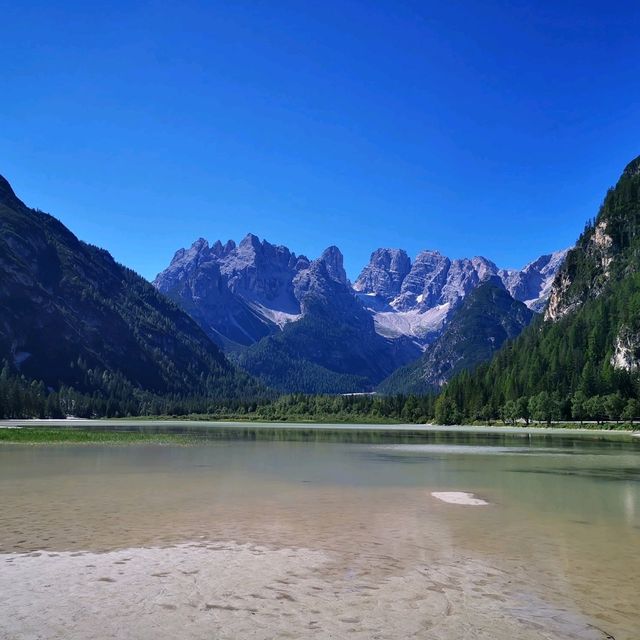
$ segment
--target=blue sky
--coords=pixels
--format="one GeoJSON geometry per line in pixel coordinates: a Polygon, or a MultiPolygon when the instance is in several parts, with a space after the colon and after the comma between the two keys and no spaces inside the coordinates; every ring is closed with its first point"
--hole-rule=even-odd
{"type": "Polygon", "coordinates": [[[349,276],[354,277],[378,246],[404,247],[412,255],[423,248],[437,249],[452,257],[485,255],[504,267],[518,267],[542,253],[570,245],[627,162],[640,153],[640,8],[638,2],[466,2],[341,1],[128,2],[61,2],[4,2],[0,62],[0,171],[27,203],[56,215],[83,239],[107,248],[118,259],[150,279],[167,264],[176,249],[202,236],[211,240],[243,237],[249,231],[314,258],[330,243],[342,248],[349,276]]]}

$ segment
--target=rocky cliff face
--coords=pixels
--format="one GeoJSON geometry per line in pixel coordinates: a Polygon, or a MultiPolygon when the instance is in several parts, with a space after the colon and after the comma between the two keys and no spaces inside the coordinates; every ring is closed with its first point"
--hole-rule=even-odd
{"type": "Polygon", "coordinates": [[[400,293],[402,285],[411,270],[411,261],[406,252],[400,249],[386,249],[382,248],[372,252],[369,264],[363,270],[354,284],[354,290],[375,295],[388,302],[396,298],[400,293]]]}
{"type": "Polygon", "coordinates": [[[267,368],[266,355],[275,362],[268,362],[270,384],[285,389],[275,372],[279,355],[274,345],[278,343],[281,354],[287,351],[282,340],[297,344],[298,353],[289,356],[289,369],[299,369],[310,364],[326,367],[330,373],[323,373],[323,390],[338,388],[346,390],[344,378],[335,388],[327,381],[332,373],[358,376],[357,390],[366,389],[396,368],[414,358],[441,334],[466,297],[488,278],[499,276],[517,297],[536,309],[545,303],[550,281],[564,256],[562,252],[541,258],[521,271],[504,271],[484,257],[452,260],[436,251],[422,251],[412,262],[404,250],[381,248],[372,253],[370,261],[352,286],[346,275],[340,250],[334,246],[329,247],[314,261],[249,234],[237,245],[232,241],[210,245],[202,239],[176,253],[169,267],[155,279],[156,287],[186,309],[215,341],[230,352],[243,351],[238,360],[251,372],[259,373],[267,368]],[[328,358],[328,350],[345,353],[343,358],[328,358]],[[259,347],[255,347],[261,340],[271,340],[259,347]]]}
{"type": "Polygon", "coordinates": [[[579,309],[586,301],[598,298],[613,281],[622,279],[637,270],[638,216],[638,203],[640,184],[640,158],[635,158],[624,170],[615,188],[609,190],[597,217],[592,224],[588,224],[575,246],[568,254],[552,285],[549,304],[545,312],[545,320],[556,321],[579,309]]]}
{"type": "Polygon", "coordinates": [[[588,291],[583,287],[574,287],[575,277],[569,268],[561,270],[557,278],[553,281],[550,293],[549,304],[545,311],[545,319],[554,321],[563,317],[576,309],[589,298],[596,298],[602,291],[610,277],[610,267],[615,252],[612,236],[607,232],[607,220],[600,220],[577,247],[571,257],[573,262],[579,261],[588,263],[591,274],[588,291]],[[582,254],[579,258],[577,252],[582,254]]]}
{"type": "Polygon", "coordinates": [[[556,274],[566,258],[568,248],[551,254],[547,254],[528,264],[522,270],[500,270],[498,274],[509,292],[515,299],[525,303],[531,309],[536,312],[542,312],[550,296],[553,283],[556,274]]]}
{"type": "Polygon", "coordinates": [[[188,249],[178,249],[168,268],[158,275],[153,284],[158,290],[167,295],[189,312],[200,325],[219,345],[232,350],[239,346],[248,346],[281,329],[283,325],[300,317],[301,307],[294,291],[294,280],[297,274],[309,267],[309,261],[303,256],[296,256],[285,247],[271,244],[265,240],[261,241],[253,234],[249,234],[237,245],[231,239],[223,245],[219,240],[211,246],[201,237],[188,249]]]}
{"type": "Polygon", "coordinates": [[[640,368],[640,332],[632,330],[630,326],[622,325],[618,331],[615,341],[613,353],[610,363],[614,369],[621,370],[631,373],[637,372],[640,368]]]}
{"type": "Polygon", "coordinates": [[[262,307],[286,314],[297,315],[300,311],[299,305],[294,295],[292,282],[297,272],[309,264],[304,256],[299,258],[282,245],[273,245],[265,240],[261,241],[253,234],[248,234],[236,247],[220,258],[221,273],[225,275],[229,289],[235,294],[247,301],[252,302],[262,307]]]}
{"type": "Polygon", "coordinates": [[[397,250],[379,249],[372,254],[370,261],[354,284],[354,288],[363,302],[373,314],[379,334],[392,338],[409,336],[423,347],[437,338],[464,298],[482,282],[493,276],[498,276],[514,298],[525,303],[531,309],[538,312],[543,309],[549,296],[553,280],[566,255],[566,250],[541,257],[520,270],[501,270],[491,261],[483,257],[452,260],[436,251],[423,251],[411,262],[404,252],[397,250]]]}

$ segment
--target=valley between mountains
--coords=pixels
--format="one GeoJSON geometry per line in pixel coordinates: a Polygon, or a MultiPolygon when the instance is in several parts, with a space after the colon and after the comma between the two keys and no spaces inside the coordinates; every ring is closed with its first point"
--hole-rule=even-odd
{"type": "MultiPolygon", "coordinates": [[[[380,391],[387,393],[423,393],[436,391],[454,374],[488,360],[507,340],[516,337],[545,305],[566,251],[545,255],[519,270],[501,269],[486,257],[451,259],[433,250],[424,250],[412,259],[401,249],[377,248],[353,284],[346,276],[341,250],[331,245],[315,260],[249,234],[238,243],[198,239],[188,248],[180,249],[152,284],[113,260],[108,252],[80,241],[54,217],[24,205],[5,179],[0,179],[0,267],[3,275],[0,291],[4,310],[0,338],[5,376],[20,375],[54,390],[66,388],[107,398],[130,398],[131,410],[162,411],[158,398],[195,396],[237,402],[275,392],[344,394],[380,391]]],[[[67,402],[64,410],[72,414],[86,401],[93,408],[97,399],[67,402]]]]}
{"type": "Polygon", "coordinates": [[[192,413],[227,416],[351,415],[350,411],[376,419],[437,420],[446,423],[487,419],[592,419],[638,418],[638,250],[640,198],[640,157],[628,163],[615,187],[609,190],[596,217],[588,221],[574,248],[544,255],[519,270],[503,269],[485,257],[453,259],[429,249],[412,258],[402,249],[378,248],[353,283],[347,278],[340,249],[331,245],[314,260],[250,234],[238,243],[200,240],[176,252],[169,265],[151,283],[113,259],[107,251],[81,241],[55,217],[24,205],[4,178],[0,178],[0,408],[5,417],[180,415],[192,413]]]}

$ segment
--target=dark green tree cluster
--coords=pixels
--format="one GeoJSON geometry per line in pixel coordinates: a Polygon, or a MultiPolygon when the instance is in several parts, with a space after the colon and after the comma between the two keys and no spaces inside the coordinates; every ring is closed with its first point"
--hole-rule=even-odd
{"type": "Polygon", "coordinates": [[[233,367],[219,350],[189,316],[133,271],[117,263],[106,251],[80,241],[60,221],[45,213],[29,208],[17,198],[8,182],[0,176],[0,321],[0,359],[5,359],[28,380],[42,380],[47,388],[58,390],[68,386],[88,398],[97,394],[106,401],[111,398],[120,402],[129,395],[131,403],[137,403],[140,389],[163,398],[195,396],[236,401],[250,395],[260,395],[261,387],[254,379],[233,367]]]}
{"type": "Polygon", "coordinates": [[[420,396],[338,395],[316,395],[296,394],[277,396],[263,392],[259,396],[253,393],[253,387],[249,387],[246,395],[222,396],[214,392],[207,394],[155,394],[131,386],[126,379],[108,372],[88,371],[87,375],[94,385],[93,391],[89,392],[62,385],[56,390],[46,387],[43,382],[30,380],[12,371],[6,363],[0,371],[0,418],[63,418],[69,416],[88,418],[118,418],[142,416],[180,416],[195,415],[280,421],[304,420],[346,422],[355,421],[423,423],[433,419],[435,398],[431,395],[420,396]]]}
{"type": "Polygon", "coordinates": [[[23,377],[11,376],[6,365],[0,373],[0,418],[23,418],[27,417],[48,418],[65,418],[61,408],[58,394],[49,391],[41,381],[28,381],[23,377]]]}
{"type": "Polygon", "coordinates": [[[496,405],[489,402],[469,412],[462,410],[451,397],[443,393],[435,402],[435,417],[437,422],[443,424],[457,424],[469,422],[485,422],[489,424],[499,421],[505,424],[523,423],[528,425],[533,421],[550,425],[555,422],[564,421],[575,421],[581,424],[587,421],[599,424],[609,421],[617,423],[623,421],[632,424],[640,418],[640,401],[635,398],[623,398],[619,392],[588,397],[579,390],[570,396],[562,397],[558,394],[542,391],[530,397],[522,396],[515,399],[509,399],[501,405],[496,405]]]}
{"type": "Polygon", "coordinates": [[[435,395],[402,395],[388,396],[368,394],[344,395],[319,395],[292,394],[280,396],[272,402],[257,407],[256,414],[260,419],[281,421],[298,419],[324,421],[333,420],[337,422],[356,422],[370,420],[374,422],[389,422],[424,423],[434,419],[435,395]]]}
{"type": "Polygon", "coordinates": [[[515,340],[506,344],[489,363],[483,364],[473,372],[463,372],[448,383],[436,407],[436,417],[442,421],[507,418],[528,420],[524,408],[531,419],[547,422],[558,420],[629,420],[638,417],[637,402],[640,397],[640,376],[634,364],[640,360],[640,157],[628,165],[615,188],[608,191],[597,218],[589,222],[556,279],[555,317],[551,319],[538,318],[515,340]],[[622,356],[630,361],[624,367],[620,361],[622,356]]]}
{"type": "Polygon", "coordinates": [[[55,389],[48,387],[41,381],[31,380],[11,370],[6,361],[0,371],[0,418],[61,418],[72,416],[85,418],[146,416],[204,414],[221,416],[253,413],[260,404],[267,402],[273,397],[263,390],[257,395],[255,385],[249,385],[244,393],[229,394],[223,385],[221,389],[211,385],[207,391],[207,379],[203,378],[203,385],[200,392],[156,394],[134,386],[124,377],[112,372],[89,369],[84,371],[83,384],[79,389],[64,384],[55,389]]]}

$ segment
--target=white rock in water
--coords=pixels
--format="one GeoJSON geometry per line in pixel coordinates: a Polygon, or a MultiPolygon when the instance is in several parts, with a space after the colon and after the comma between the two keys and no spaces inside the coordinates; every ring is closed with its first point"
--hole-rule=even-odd
{"type": "Polygon", "coordinates": [[[488,502],[479,498],[475,498],[473,493],[465,492],[432,492],[431,495],[437,499],[447,503],[454,504],[472,506],[479,506],[488,505],[488,502]]]}

